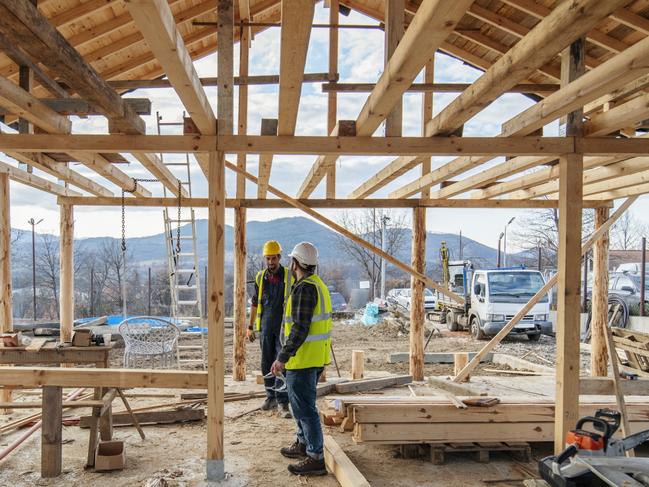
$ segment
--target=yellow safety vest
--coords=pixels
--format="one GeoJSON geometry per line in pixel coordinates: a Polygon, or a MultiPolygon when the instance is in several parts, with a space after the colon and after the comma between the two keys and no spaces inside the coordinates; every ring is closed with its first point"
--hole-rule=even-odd
{"type": "MultiPolygon", "coordinates": [[[[306,340],[299,348],[294,356],[285,364],[285,368],[290,370],[317,367],[322,367],[330,362],[331,335],[332,329],[332,309],[329,290],[322,280],[315,274],[305,278],[297,284],[296,288],[304,283],[310,283],[316,286],[318,296],[316,305],[306,340]]],[[[292,293],[285,305],[284,324],[284,342],[289,335],[293,324],[292,311],[292,293]]]]}
{"type": "MultiPolygon", "coordinates": [[[[255,323],[255,328],[258,333],[261,327],[261,317],[263,308],[262,303],[262,295],[264,278],[269,269],[265,269],[258,272],[255,279],[258,288],[257,311],[255,323]]],[[[285,287],[284,294],[284,301],[283,305],[285,306],[290,294],[292,284],[294,280],[291,273],[287,267],[282,267],[284,274],[284,283],[285,287]]]]}

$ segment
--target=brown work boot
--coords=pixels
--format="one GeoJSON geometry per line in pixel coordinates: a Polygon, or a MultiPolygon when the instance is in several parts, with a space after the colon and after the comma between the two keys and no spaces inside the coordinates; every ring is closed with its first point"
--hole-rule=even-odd
{"type": "Polygon", "coordinates": [[[306,451],[306,445],[301,443],[297,440],[290,446],[281,448],[280,453],[284,456],[288,458],[303,458],[307,456],[306,451]]]}
{"type": "Polygon", "coordinates": [[[287,403],[282,403],[278,404],[278,411],[279,414],[281,418],[289,419],[293,417],[289,408],[289,404],[287,403]]]}
{"type": "Polygon", "coordinates": [[[312,457],[308,456],[303,460],[296,464],[292,464],[288,465],[288,471],[295,475],[312,476],[317,476],[326,475],[327,472],[324,459],[316,459],[312,457]]]}

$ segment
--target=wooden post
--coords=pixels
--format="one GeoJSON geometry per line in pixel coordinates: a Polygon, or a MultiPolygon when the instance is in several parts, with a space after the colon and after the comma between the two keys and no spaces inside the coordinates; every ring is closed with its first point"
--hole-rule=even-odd
{"type": "MultiPolygon", "coordinates": [[[[385,65],[387,66],[389,60],[395,51],[404,34],[405,10],[405,4],[404,0],[385,0],[385,65]]],[[[402,114],[403,110],[402,101],[402,96],[386,118],[385,135],[399,137],[402,135],[402,114]]]]}
{"type": "Polygon", "coordinates": [[[10,249],[11,239],[10,208],[10,192],[9,175],[5,173],[0,173],[0,332],[5,333],[13,331],[12,310],[12,292],[11,269],[11,253],[10,249]]]}
{"type": "MultiPolygon", "coordinates": [[[[413,377],[413,381],[420,381],[424,380],[424,318],[425,320],[424,297],[423,295],[425,286],[421,280],[411,277],[410,335],[410,373],[413,377]]],[[[421,208],[413,208],[412,268],[425,275],[425,250],[426,232],[425,209],[421,208]]]]}
{"type": "MultiPolygon", "coordinates": [[[[591,304],[592,315],[591,324],[591,376],[607,376],[607,365],[606,328],[608,324],[608,297],[609,275],[608,263],[609,241],[609,233],[605,232],[595,243],[593,253],[593,284],[591,304]]],[[[596,208],[595,213],[595,229],[600,228],[609,217],[609,208],[596,208]]]]}
{"type": "MultiPolygon", "coordinates": [[[[469,361],[469,354],[465,352],[454,353],[454,375],[457,376],[462,369],[466,366],[469,361]]],[[[470,377],[468,375],[462,379],[462,382],[468,382],[470,377]]]]}
{"type": "MultiPolygon", "coordinates": [[[[246,208],[234,208],[234,309],[233,340],[233,381],[246,381],[246,330],[247,326],[246,313],[247,304],[246,283],[247,277],[246,264],[247,258],[246,235],[246,208]]],[[[248,85],[239,85],[238,120],[238,134],[243,135],[247,134],[248,100],[248,85]]],[[[239,45],[240,49],[239,77],[247,77],[249,70],[249,44],[250,28],[243,28],[242,35],[239,45]]],[[[245,198],[245,177],[237,173],[236,198],[245,198]]],[[[246,169],[246,153],[237,154],[237,166],[244,170],[246,169]]],[[[246,20],[247,13],[241,10],[246,2],[240,2],[240,17],[246,20]]]]}
{"type": "Polygon", "coordinates": [[[63,204],[60,207],[60,317],[61,321],[60,326],[60,338],[61,342],[71,342],[74,317],[74,258],[73,254],[74,238],[73,205],[63,204]]]}
{"type": "Polygon", "coordinates": [[[351,364],[352,368],[351,372],[352,376],[352,379],[362,379],[364,376],[364,351],[360,350],[352,350],[352,357],[351,364]]]}
{"type": "MultiPolygon", "coordinates": [[[[560,157],[559,200],[559,238],[558,265],[557,348],[555,430],[555,454],[560,453],[564,449],[566,435],[579,418],[579,387],[580,297],[580,270],[583,180],[583,157],[580,153],[560,157]]],[[[584,72],[585,42],[583,38],[571,44],[562,54],[562,85],[568,84],[584,72]]],[[[583,131],[583,110],[579,110],[569,113],[565,125],[565,136],[580,136],[583,131]]]]}
{"type": "MultiPolygon", "coordinates": [[[[329,68],[328,72],[330,79],[334,79],[338,69],[338,56],[339,34],[339,29],[332,27],[329,31],[329,68]]],[[[330,134],[334,131],[337,119],[337,92],[328,92],[328,99],[327,133],[330,134]]],[[[326,199],[335,199],[336,195],[336,164],[333,164],[327,173],[326,180],[326,199]]],[[[339,21],[339,0],[329,0],[329,6],[330,10],[329,15],[329,23],[332,25],[337,25],[339,21]]]]}
{"type": "Polygon", "coordinates": [[[42,389],[42,430],[41,453],[41,477],[46,478],[56,477],[61,474],[62,464],[62,387],[56,386],[44,386],[42,389]]]}

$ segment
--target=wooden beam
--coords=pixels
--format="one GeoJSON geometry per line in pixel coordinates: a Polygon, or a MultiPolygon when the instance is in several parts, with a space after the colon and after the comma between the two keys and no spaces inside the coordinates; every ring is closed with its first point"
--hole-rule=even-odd
{"type": "MultiPolygon", "coordinates": [[[[39,101],[59,114],[68,116],[73,115],[82,117],[94,115],[100,115],[102,114],[89,103],[78,98],[38,98],[39,101]]],[[[151,115],[151,100],[147,98],[124,98],[125,103],[133,108],[139,115],[151,115]]],[[[8,114],[10,111],[0,108],[0,114],[8,114]]]]}
{"type": "MultiPolygon", "coordinates": [[[[427,93],[461,93],[472,85],[468,83],[442,83],[426,82],[424,83],[412,83],[405,91],[409,93],[416,93],[420,92],[427,93]]],[[[322,91],[326,93],[354,93],[371,92],[376,83],[331,82],[321,84],[322,91]]],[[[522,83],[514,86],[507,91],[507,93],[539,94],[548,95],[556,92],[559,88],[559,84],[549,83],[522,83]]]]}
{"type": "Polygon", "coordinates": [[[43,386],[42,430],[41,453],[41,477],[46,478],[58,477],[61,473],[62,469],[62,411],[63,407],[62,390],[61,386],[43,386]]]}
{"type": "MultiPolygon", "coordinates": [[[[281,0],[281,10],[280,69],[278,115],[278,129],[277,134],[281,136],[294,135],[301,96],[302,83],[315,6],[313,0],[281,0]]],[[[260,155],[259,164],[259,175],[258,198],[265,198],[267,193],[267,186],[271,173],[273,154],[260,155]]]]}
{"type": "Polygon", "coordinates": [[[64,164],[56,161],[43,153],[29,153],[7,152],[6,155],[13,158],[18,161],[27,164],[43,171],[57,178],[80,188],[98,197],[114,197],[112,192],[88,178],[70,169],[64,164]]]}
{"type": "MultiPolygon", "coordinates": [[[[410,356],[409,369],[414,381],[424,381],[424,323],[425,319],[424,296],[425,284],[411,275],[411,296],[409,342],[410,356]]],[[[426,208],[414,208],[412,215],[412,237],[411,264],[413,269],[422,274],[426,275],[426,208]]]]}
{"type": "MultiPolygon", "coordinates": [[[[604,377],[608,375],[606,338],[605,334],[608,323],[609,256],[609,233],[605,232],[594,244],[593,257],[593,286],[591,303],[592,308],[591,331],[591,376],[599,376],[604,377]]],[[[609,217],[609,208],[600,208],[595,210],[595,229],[601,227],[609,217]]]]}
{"type": "Polygon", "coordinates": [[[37,59],[60,77],[84,99],[101,108],[106,116],[120,125],[128,133],[145,133],[144,122],[98,74],[43,15],[29,2],[16,3],[11,0],[0,0],[0,24],[5,35],[12,43],[22,46],[33,58],[37,59]]]}
{"type": "MultiPolygon", "coordinates": [[[[450,1],[446,0],[425,0],[419,8],[403,37],[386,66],[383,73],[365,103],[356,121],[357,136],[371,136],[401,98],[406,89],[410,86],[425,64],[453,30],[472,2],[471,0],[450,1]]],[[[332,157],[319,157],[303,183],[297,197],[306,198],[311,194],[336,159],[332,157]]]]}
{"type": "Polygon", "coordinates": [[[595,137],[605,135],[625,127],[634,127],[635,124],[649,118],[649,93],[637,97],[632,99],[609,110],[593,115],[590,119],[584,126],[584,135],[595,137]]]}
{"type": "MultiPolygon", "coordinates": [[[[487,200],[465,199],[446,199],[442,200],[422,199],[405,199],[401,200],[387,199],[366,199],[362,200],[342,199],[303,199],[295,201],[310,208],[415,208],[419,207],[428,208],[558,208],[558,200],[511,200],[501,199],[487,200]]],[[[280,209],[293,208],[292,204],[280,199],[243,199],[233,198],[226,200],[226,208],[280,209]]],[[[63,197],[59,199],[59,204],[67,203],[76,206],[121,206],[122,202],[120,197],[63,197]]],[[[126,197],[123,204],[128,207],[176,207],[179,201],[175,198],[161,198],[156,197],[144,198],[126,197]]],[[[184,198],[180,201],[181,207],[199,207],[208,208],[208,198],[184,198]]],[[[605,207],[612,206],[612,203],[584,200],[584,208],[605,207]]]]}
{"type": "Polygon", "coordinates": [[[60,206],[60,272],[59,276],[60,286],[60,338],[61,342],[71,342],[74,320],[74,219],[73,206],[65,204],[60,206]]]}
{"type": "MultiPolygon", "coordinates": [[[[167,88],[173,87],[169,79],[154,79],[152,80],[112,80],[108,81],[109,86],[117,90],[152,89],[167,88]]],[[[241,75],[234,77],[234,86],[241,86],[260,85],[279,84],[279,75],[241,75]]],[[[332,74],[328,73],[304,73],[303,79],[303,83],[325,83],[339,78],[337,72],[332,74]]],[[[218,86],[218,77],[202,77],[200,80],[202,87],[218,86]]],[[[546,85],[545,90],[551,90],[546,85]]]]}
{"type": "MultiPolygon", "coordinates": [[[[581,315],[580,300],[580,258],[581,254],[583,175],[583,154],[572,154],[559,158],[559,208],[557,272],[558,280],[557,318],[556,335],[557,342],[556,375],[555,444],[554,450],[557,455],[564,450],[567,434],[579,418],[579,381],[580,359],[579,352],[581,315]]],[[[578,39],[562,52],[562,86],[573,81],[585,73],[585,39],[578,39]]],[[[581,136],[583,132],[583,109],[578,109],[568,114],[565,123],[565,136],[581,136]]]]}
{"type": "Polygon", "coordinates": [[[436,116],[427,126],[427,135],[451,134],[505,91],[526,78],[537,69],[545,64],[570,43],[592,29],[596,24],[617,8],[626,4],[625,0],[616,0],[609,2],[602,2],[595,0],[578,0],[574,2],[564,2],[560,4],[504,55],[482,76],[473,84],[471,90],[465,91],[436,116]]]}
{"type": "MultiPolygon", "coordinates": [[[[326,225],[336,232],[348,238],[384,259],[400,269],[416,277],[421,280],[428,286],[447,296],[458,303],[463,304],[464,299],[455,293],[441,286],[426,276],[370,243],[349,231],[345,228],[315,211],[274,187],[269,184],[269,191],[295,208],[301,210],[322,223],[326,225]]],[[[258,178],[247,172],[243,172],[235,165],[225,160],[226,167],[235,172],[245,174],[246,178],[256,184],[258,178]]]]}
{"type": "Polygon", "coordinates": [[[611,18],[649,37],[649,20],[642,16],[632,12],[627,9],[621,8],[616,10],[611,14],[611,18]]]}
{"type": "MultiPolygon", "coordinates": [[[[546,283],[490,341],[477,353],[473,357],[469,363],[453,379],[454,382],[462,382],[478,365],[509,333],[516,325],[533,307],[537,303],[556,285],[558,276],[556,273],[546,283]]],[[[611,217],[600,227],[596,229],[582,247],[582,256],[591,248],[595,241],[601,237],[637,199],[637,197],[631,197],[626,200],[619,206],[611,217]]]]}
{"type": "MultiPolygon", "coordinates": [[[[76,160],[92,169],[97,173],[126,191],[131,192],[136,196],[145,197],[151,197],[151,192],[146,187],[139,183],[136,186],[135,180],[116,167],[99,153],[91,153],[73,150],[65,151],[76,160]]],[[[75,136],[70,139],[75,140],[77,136],[75,136]]]]}
{"type": "MultiPolygon", "coordinates": [[[[328,63],[330,77],[338,73],[338,63],[339,29],[333,28],[329,30],[329,51],[328,63]]],[[[337,119],[337,92],[329,92],[327,98],[327,133],[332,133],[335,127],[337,119]]],[[[326,179],[326,197],[333,200],[336,196],[336,164],[332,164],[327,174],[326,179]]],[[[338,25],[339,21],[339,0],[329,0],[329,23],[332,25],[338,25]]]]}
{"type": "Polygon", "coordinates": [[[361,198],[365,198],[390,182],[396,179],[421,164],[425,158],[416,156],[400,156],[392,161],[386,166],[380,170],[354,190],[348,197],[352,199],[361,198]]]}
{"type": "Polygon", "coordinates": [[[597,201],[612,200],[649,193],[649,183],[641,184],[630,187],[620,189],[616,189],[609,191],[585,197],[588,198],[583,201],[597,201]]]}
{"type": "Polygon", "coordinates": [[[0,173],[8,174],[11,179],[31,187],[59,196],[81,196],[81,193],[70,189],[26,171],[22,170],[0,161],[0,173]]]}
{"type": "Polygon", "coordinates": [[[0,333],[10,333],[13,329],[12,300],[11,254],[11,233],[10,210],[10,178],[8,173],[0,172],[0,333]]]}
{"type": "Polygon", "coordinates": [[[177,196],[180,194],[183,197],[189,197],[189,194],[187,190],[173,174],[158,155],[153,153],[133,152],[132,155],[162,184],[173,194],[177,196]]]}
{"type": "Polygon", "coordinates": [[[325,462],[329,470],[333,473],[341,487],[370,487],[369,483],[340,447],[333,437],[329,435],[324,435],[324,450],[325,462]]]}
{"type": "MultiPolygon", "coordinates": [[[[385,32],[384,65],[387,66],[404,34],[405,14],[405,0],[385,0],[385,32]]],[[[392,136],[401,136],[402,132],[403,102],[402,104],[402,94],[396,101],[395,105],[385,118],[385,135],[389,137],[392,136]]]]}
{"type": "MultiPolygon", "coordinates": [[[[585,197],[629,187],[638,186],[649,182],[649,170],[646,170],[618,177],[591,184],[584,187],[584,195],[585,197]]],[[[647,164],[645,160],[643,164],[647,164]]]]}

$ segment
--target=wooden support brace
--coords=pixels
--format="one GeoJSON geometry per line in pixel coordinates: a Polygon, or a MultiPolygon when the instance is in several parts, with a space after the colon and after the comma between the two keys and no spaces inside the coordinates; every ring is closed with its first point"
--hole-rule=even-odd
{"type": "Polygon", "coordinates": [[[351,371],[352,379],[356,380],[357,379],[362,379],[364,376],[364,351],[360,350],[352,350],[352,356],[351,363],[352,369],[351,371]]]}

